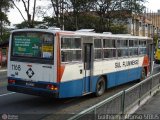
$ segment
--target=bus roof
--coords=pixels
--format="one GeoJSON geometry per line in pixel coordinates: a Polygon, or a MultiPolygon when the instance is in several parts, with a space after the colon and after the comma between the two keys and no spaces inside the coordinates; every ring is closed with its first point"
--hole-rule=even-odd
{"type": "Polygon", "coordinates": [[[141,36],[134,36],[127,34],[109,34],[101,33],[87,32],[72,31],[53,30],[51,29],[41,29],[32,28],[28,29],[19,29],[11,31],[11,33],[15,32],[28,31],[32,31],[45,32],[49,32],[54,34],[59,33],[62,35],[72,35],[83,36],[87,36],[102,37],[117,38],[124,38],[128,39],[126,38],[133,39],[137,39],[135,38],[140,39],[152,39],[152,38],[141,36]]]}

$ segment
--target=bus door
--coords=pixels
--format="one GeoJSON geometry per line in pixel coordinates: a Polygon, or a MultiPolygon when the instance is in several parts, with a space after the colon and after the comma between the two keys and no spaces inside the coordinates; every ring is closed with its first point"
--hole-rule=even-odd
{"type": "Polygon", "coordinates": [[[151,43],[149,43],[147,47],[147,52],[149,59],[149,72],[152,73],[153,71],[153,57],[154,55],[153,50],[154,52],[153,44],[151,43]]]}
{"type": "Polygon", "coordinates": [[[92,91],[92,83],[93,67],[93,42],[92,44],[93,40],[91,37],[86,37],[88,38],[83,39],[83,59],[84,69],[83,76],[84,74],[83,81],[83,94],[85,94],[92,91]]]}

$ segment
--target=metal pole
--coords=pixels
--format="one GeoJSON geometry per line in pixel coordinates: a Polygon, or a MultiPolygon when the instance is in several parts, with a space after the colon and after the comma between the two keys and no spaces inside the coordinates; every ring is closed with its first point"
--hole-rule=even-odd
{"type": "Polygon", "coordinates": [[[122,100],[121,103],[121,109],[122,113],[121,116],[122,120],[126,119],[125,118],[125,95],[126,93],[124,89],[121,99],[122,100]]]}
{"type": "MultiPolygon", "coordinates": [[[[1,17],[0,26],[0,37],[2,36],[3,32],[3,21],[1,17]]],[[[1,0],[0,3],[0,15],[2,15],[2,4],[3,0],[1,0]]],[[[2,39],[0,39],[0,40],[1,40],[2,39]]]]}
{"type": "Polygon", "coordinates": [[[64,30],[64,0],[62,0],[62,30],[64,30]]]}

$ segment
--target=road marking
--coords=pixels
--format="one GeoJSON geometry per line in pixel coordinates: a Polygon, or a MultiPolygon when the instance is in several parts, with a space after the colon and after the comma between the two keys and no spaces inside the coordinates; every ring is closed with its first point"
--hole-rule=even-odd
{"type": "Polygon", "coordinates": [[[2,69],[4,70],[0,70],[0,72],[6,72],[8,70],[6,69],[2,69]]]}
{"type": "Polygon", "coordinates": [[[16,92],[13,92],[9,93],[0,95],[0,97],[10,95],[15,93],[16,92]]]}

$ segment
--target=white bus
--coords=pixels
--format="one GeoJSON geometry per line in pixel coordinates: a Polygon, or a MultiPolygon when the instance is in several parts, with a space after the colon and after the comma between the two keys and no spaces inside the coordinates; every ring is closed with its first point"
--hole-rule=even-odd
{"type": "Polygon", "coordinates": [[[136,80],[142,80],[151,73],[152,62],[152,44],[153,42],[151,38],[134,36],[117,35],[97,33],[85,32],[59,31],[39,29],[22,29],[20,30],[16,30],[11,33],[9,46],[8,65],[8,84],[7,89],[10,91],[34,95],[47,96],[52,96],[56,98],[64,98],[69,97],[82,96],[88,94],[93,93],[97,96],[103,95],[105,89],[136,80]]]}

